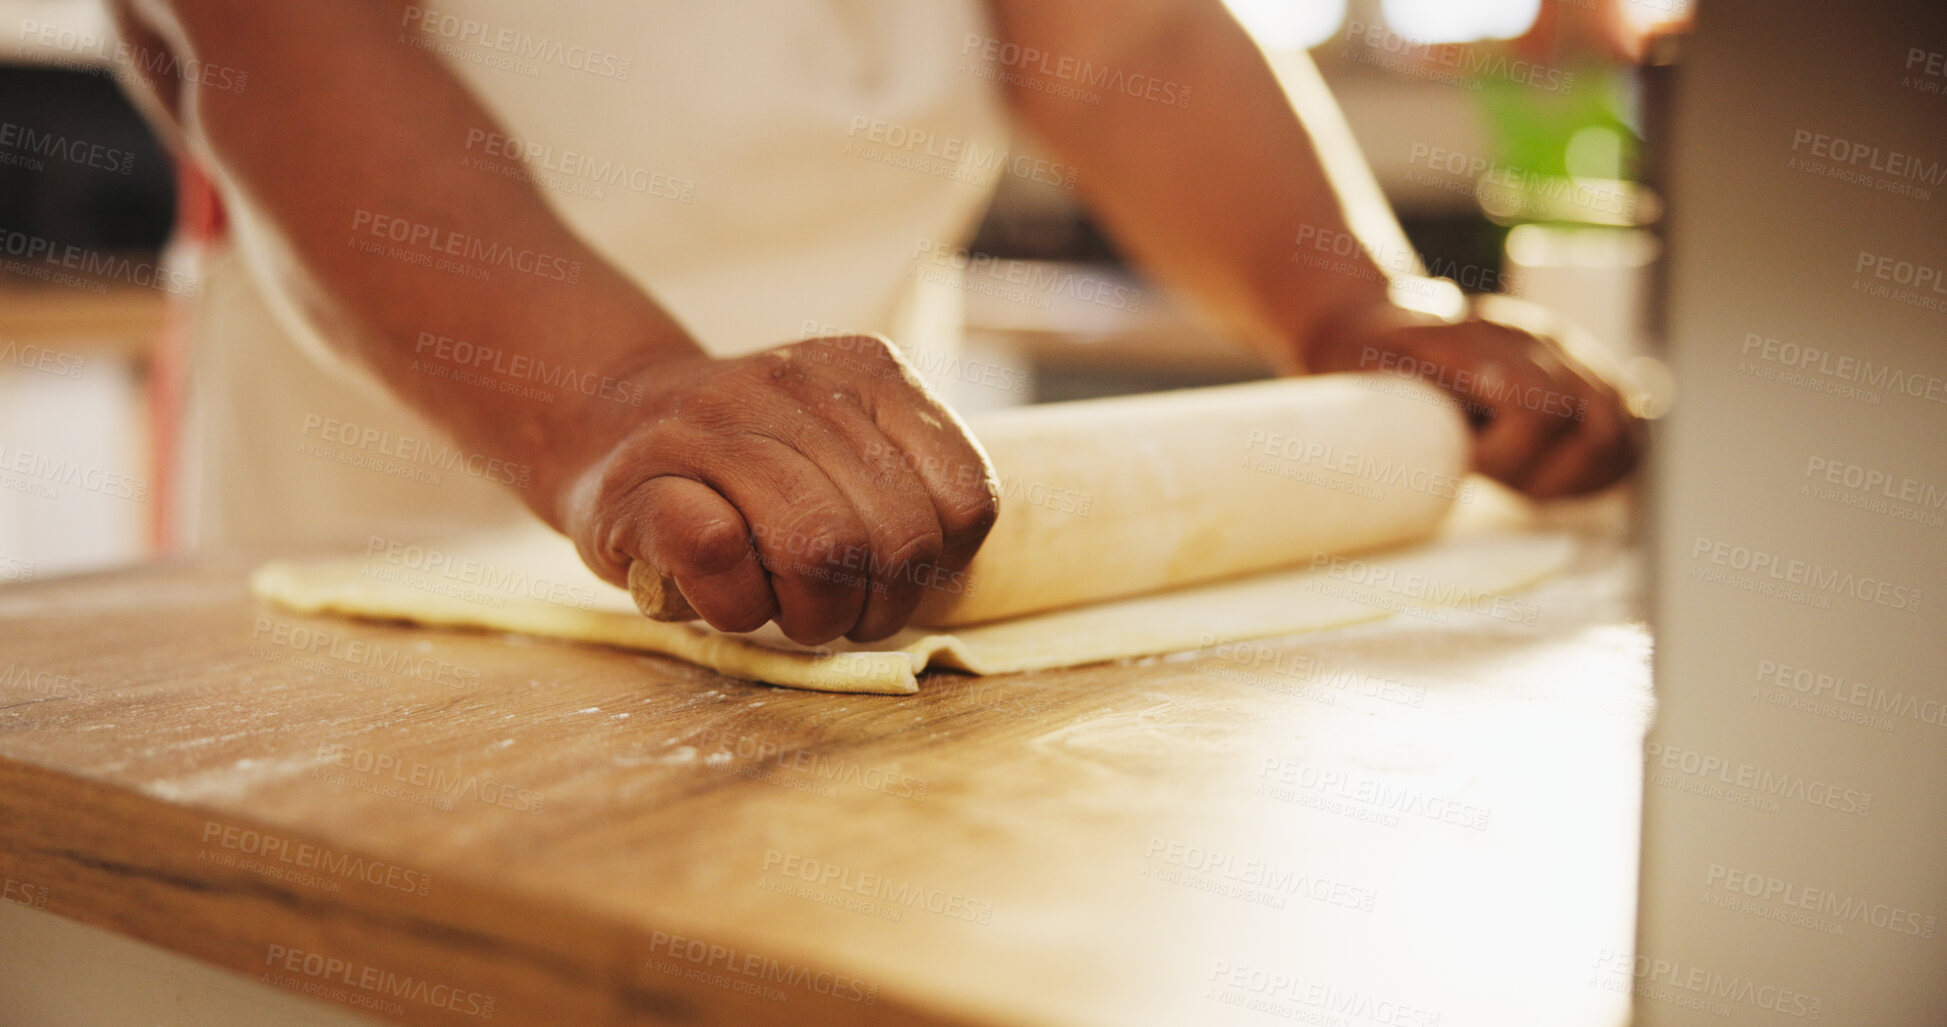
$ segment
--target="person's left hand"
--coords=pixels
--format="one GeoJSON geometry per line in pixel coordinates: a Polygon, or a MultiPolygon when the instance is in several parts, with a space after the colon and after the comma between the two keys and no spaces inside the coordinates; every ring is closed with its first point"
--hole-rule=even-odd
{"type": "MultiPolygon", "coordinates": [[[[1609,379],[1578,359],[1545,329],[1533,330],[1483,316],[1479,309],[1463,320],[1448,322],[1388,306],[1361,315],[1309,340],[1302,355],[1305,368],[1315,373],[1364,371],[1423,379],[1457,398],[1474,430],[1474,469],[1539,499],[1592,493],[1622,478],[1635,467],[1643,447],[1643,427],[1609,379]]],[[[1505,310],[1511,301],[1496,299],[1505,310]]]]}

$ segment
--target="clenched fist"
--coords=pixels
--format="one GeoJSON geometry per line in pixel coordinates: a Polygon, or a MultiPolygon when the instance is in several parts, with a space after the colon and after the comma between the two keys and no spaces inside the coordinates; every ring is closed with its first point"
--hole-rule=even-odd
{"type": "Polygon", "coordinates": [[[886,340],[870,335],[809,339],[732,360],[694,356],[654,366],[631,379],[647,393],[641,409],[593,428],[615,436],[600,457],[569,482],[559,505],[561,525],[591,569],[613,584],[625,585],[630,561],[641,560],[675,581],[692,608],[714,628],[735,632],[752,630],[773,619],[792,640],[812,646],[843,636],[860,642],[881,639],[903,628],[927,589],[954,580],[982,542],[998,513],[998,488],[986,455],[886,340]]]}

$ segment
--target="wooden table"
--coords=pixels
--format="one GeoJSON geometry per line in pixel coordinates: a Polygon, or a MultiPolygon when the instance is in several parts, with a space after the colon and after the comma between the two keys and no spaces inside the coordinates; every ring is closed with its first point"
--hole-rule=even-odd
{"type": "Polygon", "coordinates": [[[123,933],[336,1005],[411,1023],[1381,1024],[1394,1026],[1619,1023],[1626,1001],[1590,979],[1602,949],[1629,949],[1635,874],[1639,749],[1647,700],[1647,635],[1629,616],[1630,563],[1600,546],[1576,573],[1533,594],[1533,625],[1455,614],[1445,624],[1409,619],[1233,650],[985,680],[934,674],[915,697],[836,696],[746,684],[663,658],[522,639],[300,617],[265,608],[246,595],[240,566],[165,566],[0,589],[0,868],[14,901],[123,933]]]}

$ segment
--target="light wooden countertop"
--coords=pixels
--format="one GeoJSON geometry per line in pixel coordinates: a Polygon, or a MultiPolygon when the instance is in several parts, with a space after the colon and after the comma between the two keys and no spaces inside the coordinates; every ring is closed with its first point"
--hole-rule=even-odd
{"type": "Polygon", "coordinates": [[[1386,1024],[1402,1027],[1618,1023],[1625,1000],[1589,981],[1600,950],[1630,945],[1641,739],[1647,698],[1647,636],[1628,616],[1629,565],[1601,546],[1574,575],[1531,593],[1534,624],[1457,614],[1447,623],[1394,621],[1233,651],[981,680],[934,674],[916,697],[837,696],[740,683],[664,658],[484,634],[344,623],[271,611],[246,595],[241,566],[168,566],[0,588],[0,874],[42,894],[47,910],[406,1023],[491,1023],[1386,1024]]]}

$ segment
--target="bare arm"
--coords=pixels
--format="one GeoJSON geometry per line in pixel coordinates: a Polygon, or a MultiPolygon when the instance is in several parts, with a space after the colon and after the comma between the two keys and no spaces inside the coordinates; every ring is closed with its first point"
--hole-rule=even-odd
{"type": "MultiPolygon", "coordinates": [[[[395,41],[403,29],[397,10],[386,3],[228,2],[210,1],[123,7],[149,44],[248,73],[247,89],[233,91],[170,80],[149,82],[184,140],[224,183],[226,202],[247,204],[275,229],[265,243],[276,283],[329,342],[343,347],[380,373],[389,386],[472,445],[513,457],[516,450],[573,444],[544,436],[558,427],[538,418],[507,418],[503,407],[471,404],[445,381],[407,371],[417,334],[430,329],[618,377],[653,359],[702,355],[680,326],[562,225],[529,183],[462,167],[469,129],[497,129],[495,120],[430,53],[395,41]],[[490,267],[485,281],[364,252],[361,242],[437,254],[455,235],[533,255],[536,274],[490,267]]],[[[180,62],[140,62],[167,71],[180,62]]],[[[541,482],[537,495],[558,491],[541,482]]]]}
{"type": "Polygon", "coordinates": [[[976,445],[880,339],[807,341],[736,360],[711,361],[671,316],[566,228],[527,182],[462,167],[469,132],[498,130],[493,118],[433,55],[398,40],[413,33],[400,3],[377,0],[122,0],[117,16],[135,45],[249,73],[245,91],[224,90],[174,76],[180,61],[148,61],[147,104],[213,169],[229,203],[247,205],[269,229],[255,253],[323,337],[363,360],[397,393],[476,451],[533,469],[523,500],[541,517],[572,537],[592,569],[618,585],[637,558],[674,577],[689,602],[716,627],[745,631],[773,618],[798,641],[883,637],[905,624],[933,562],[955,569],[974,553],[996,511],[991,476],[976,445]],[[646,395],[640,406],[577,396],[549,406],[522,403],[410,369],[427,331],[612,379],[646,395]],[[468,265],[472,270],[396,259],[395,251],[468,265]],[[950,477],[911,467],[974,469],[950,477]]]}
{"type": "Polygon", "coordinates": [[[1389,298],[1390,280],[1420,269],[1315,73],[1305,61],[1290,68],[1285,84],[1219,0],[990,0],[1001,38],[1046,57],[1012,70],[1008,99],[1023,124],[1079,173],[1078,188],[1121,245],[1152,272],[1190,292],[1288,371],[1386,370],[1406,360],[1438,368],[1437,380],[1478,415],[1474,463],[1487,473],[1543,497],[1597,489],[1627,472],[1637,453],[1636,425],[1613,387],[1545,335],[1430,305],[1440,317],[1403,309],[1389,298]],[[1044,68],[1085,67],[1102,76],[1096,104],[1031,82],[1044,68]]]}
{"type": "Polygon", "coordinates": [[[1363,254],[1354,255],[1367,275],[1312,275],[1305,289],[1291,289],[1294,241],[1305,228],[1350,235],[1349,213],[1330,184],[1313,140],[1287,100],[1260,51],[1216,0],[1136,0],[1107,4],[1084,0],[995,0],[1000,37],[1047,56],[1017,69],[1027,79],[1067,58],[1114,85],[1088,88],[1100,103],[1015,82],[1008,99],[1020,120],[1041,141],[1080,169],[1079,185],[1091,207],[1131,254],[1160,276],[1183,286],[1288,367],[1294,357],[1283,343],[1343,310],[1383,300],[1386,281],[1363,254]]]}

